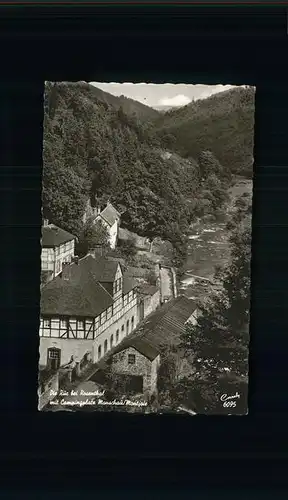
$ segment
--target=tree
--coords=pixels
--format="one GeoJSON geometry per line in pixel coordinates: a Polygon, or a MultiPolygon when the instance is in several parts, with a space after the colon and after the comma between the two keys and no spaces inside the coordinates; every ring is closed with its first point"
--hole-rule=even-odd
{"type": "Polygon", "coordinates": [[[134,241],[132,240],[126,240],[128,241],[123,241],[123,243],[121,245],[121,252],[124,257],[128,259],[134,258],[137,253],[137,252],[134,241]]]}
{"type": "Polygon", "coordinates": [[[98,246],[100,246],[104,249],[110,248],[109,241],[109,236],[108,232],[106,228],[101,221],[96,221],[95,223],[90,219],[88,219],[81,233],[77,247],[77,253],[81,256],[85,256],[88,252],[88,251],[92,250],[98,246]]]}
{"type": "Polygon", "coordinates": [[[247,392],[248,360],[249,327],[250,285],[251,212],[251,203],[243,199],[236,204],[237,208],[229,222],[231,251],[231,261],[228,267],[218,271],[217,276],[222,282],[223,288],[221,292],[214,293],[211,298],[198,306],[201,314],[196,325],[188,324],[185,333],[182,337],[182,342],[181,346],[188,355],[193,355],[194,359],[193,364],[196,370],[194,375],[182,381],[194,401],[198,401],[198,412],[205,412],[213,410],[217,412],[227,412],[220,400],[220,396],[230,390],[241,392],[243,397],[236,407],[235,412],[241,413],[240,406],[245,409],[247,392]]]}

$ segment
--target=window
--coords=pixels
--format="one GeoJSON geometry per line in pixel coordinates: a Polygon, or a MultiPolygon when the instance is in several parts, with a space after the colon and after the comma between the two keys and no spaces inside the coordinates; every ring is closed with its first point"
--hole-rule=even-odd
{"type": "Polygon", "coordinates": [[[48,262],[46,261],[42,261],[42,270],[48,270],[48,262]]]}
{"type": "Polygon", "coordinates": [[[82,330],[84,330],[84,321],[80,320],[78,321],[77,322],[77,329],[82,330]]]}
{"type": "Polygon", "coordinates": [[[48,356],[49,354],[49,359],[57,359],[59,358],[59,354],[58,349],[52,349],[54,348],[47,350],[49,351],[48,356]]]}
{"type": "Polygon", "coordinates": [[[128,364],[135,364],[136,360],[135,355],[133,354],[128,354],[128,364]]]}
{"type": "Polygon", "coordinates": [[[118,283],[118,290],[121,290],[122,286],[122,278],[119,278],[118,283]]]}
{"type": "Polygon", "coordinates": [[[44,323],[44,328],[50,328],[51,326],[51,320],[49,319],[44,319],[43,325],[44,323]]]}
{"type": "Polygon", "coordinates": [[[99,345],[98,350],[98,359],[102,358],[101,357],[101,345],[99,345]]]}
{"type": "Polygon", "coordinates": [[[125,295],[124,298],[124,306],[128,305],[127,304],[127,295],[125,295]]]}
{"type": "Polygon", "coordinates": [[[117,282],[116,280],[113,284],[113,294],[117,293],[117,282]]]}
{"type": "Polygon", "coordinates": [[[121,331],[124,332],[124,323],[121,328],[121,331]]]}
{"type": "Polygon", "coordinates": [[[135,329],[134,328],[134,316],[132,316],[131,321],[131,330],[135,329]]]}
{"type": "Polygon", "coordinates": [[[47,351],[47,368],[53,370],[58,370],[60,366],[61,350],[57,348],[49,348],[47,351]]]}
{"type": "Polygon", "coordinates": [[[104,354],[107,352],[108,344],[107,340],[105,340],[104,345],[104,354]]]}
{"type": "Polygon", "coordinates": [[[105,311],[101,314],[100,319],[100,323],[101,325],[106,322],[106,311],[105,311]]]}
{"type": "Polygon", "coordinates": [[[107,311],[107,319],[110,319],[112,316],[112,307],[110,307],[107,311]]]}
{"type": "Polygon", "coordinates": [[[129,332],[129,320],[127,320],[126,327],[126,334],[130,333],[129,332]]]}
{"type": "Polygon", "coordinates": [[[110,340],[110,348],[114,347],[113,346],[114,340],[113,335],[111,335],[110,340]]]}
{"type": "Polygon", "coordinates": [[[67,321],[65,320],[60,320],[60,328],[62,329],[66,329],[67,327],[67,321]]]}
{"type": "Polygon", "coordinates": [[[119,341],[119,329],[117,329],[116,334],[116,343],[120,342],[119,341]]]}

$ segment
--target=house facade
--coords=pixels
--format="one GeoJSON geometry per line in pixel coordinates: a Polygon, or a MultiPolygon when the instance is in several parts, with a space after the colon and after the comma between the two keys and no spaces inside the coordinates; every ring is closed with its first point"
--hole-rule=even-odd
{"type": "Polygon", "coordinates": [[[83,223],[85,224],[89,218],[92,223],[101,222],[106,229],[108,233],[109,237],[109,243],[111,248],[114,250],[117,244],[119,228],[120,229],[121,215],[109,201],[104,209],[98,206],[93,209],[88,201],[86,208],[83,218],[83,223]]]}
{"type": "Polygon", "coordinates": [[[136,282],[125,276],[119,263],[97,255],[87,255],[82,259],[64,268],[62,274],[42,288],[41,299],[40,336],[40,366],[56,370],[70,362],[73,356],[74,361],[79,362],[85,357],[95,363],[136,328],[138,322],[138,318],[136,282]]]}
{"type": "Polygon", "coordinates": [[[137,345],[137,349],[132,346],[127,347],[111,356],[111,362],[110,366],[111,372],[114,376],[129,376],[131,381],[130,385],[135,393],[143,394],[149,397],[157,392],[157,378],[158,368],[160,364],[160,355],[157,349],[146,348],[145,343],[137,345]]]}
{"type": "Polygon", "coordinates": [[[63,265],[71,263],[75,253],[75,246],[76,236],[58,227],[53,224],[49,224],[46,219],[42,228],[42,241],[41,264],[41,271],[48,274],[50,279],[54,278],[62,272],[63,265]]]}
{"type": "Polygon", "coordinates": [[[113,349],[109,358],[107,365],[114,375],[128,377],[135,380],[135,392],[141,393],[148,396],[157,395],[157,383],[158,371],[161,361],[161,351],[172,346],[177,346],[180,342],[181,334],[185,332],[186,324],[190,321],[194,322],[197,315],[197,307],[195,303],[184,296],[179,296],[160,307],[153,312],[139,324],[134,333],[128,338],[123,340],[120,345],[113,349]]]}

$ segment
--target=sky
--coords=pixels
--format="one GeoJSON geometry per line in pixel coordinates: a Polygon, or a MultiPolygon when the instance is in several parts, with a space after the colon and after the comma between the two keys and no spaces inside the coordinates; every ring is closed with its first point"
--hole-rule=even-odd
{"type": "Polygon", "coordinates": [[[123,95],[138,101],[151,107],[178,107],[187,105],[194,100],[203,99],[213,94],[226,90],[233,87],[233,85],[209,85],[199,84],[195,85],[189,84],[167,84],[139,83],[135,84],[131,83],[114,83],[116,82],[107,83],[89,82],[93,85],[116,96],[123,95]]]}

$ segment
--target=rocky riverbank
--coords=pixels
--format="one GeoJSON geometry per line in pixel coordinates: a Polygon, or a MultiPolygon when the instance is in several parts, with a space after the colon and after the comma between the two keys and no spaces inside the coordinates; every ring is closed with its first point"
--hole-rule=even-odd
{"type": "Polygon", "coordinates": [[[226,229],[226,224],[236,199],[246,193],[252,193],[252,180],[238,178],[229,191],[230,198],[226,210],[225,216],[221,222],[204,222],[200,220],[190,226],[188,256],[184,269],[184,273],[179,287],[179,291],[192,299],[199,299],[208,294],[212,286],[218,286],[214,282],[214,277],[215,267],[224,265],[228,262],[230,253],[229,249],[228,236],[226,229]]]}

